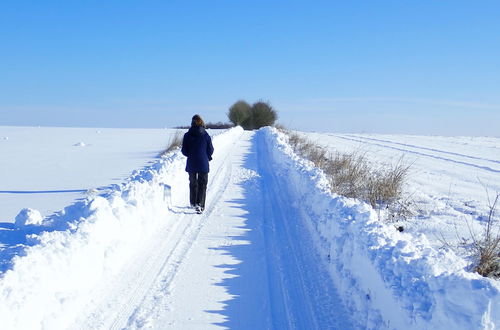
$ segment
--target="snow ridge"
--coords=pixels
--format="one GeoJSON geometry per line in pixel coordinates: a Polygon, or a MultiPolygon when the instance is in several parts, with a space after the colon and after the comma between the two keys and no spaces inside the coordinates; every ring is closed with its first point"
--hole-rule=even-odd
{"type": "Polygon", "coordinates": [[[425,236],[415,237],[399,232],[379,221],[373,209],[367,204],[330,193],[326,176],[310,162],[296,155],[288,144],[286,136],[273,128],[264,128],[259,133],[265,136],[278,176],[283,177],[293,194],[295,203],[300,202],[301,217],[308,220],[307,226],[315,240],[318,251],[347,306],[358,317],[360,327],[367,328],[419,329],[426,328],[493,329],[500,321],[500,285],[495,281],[467,271],[465,261],[449,251],[437,250],[431,247],[425,236]]]}
{"type": "MultiPolygon", "coordinates": [[[[134,172],[124,184],[114,185],[68,207],[59,214],[43,219],[32,210],[26,210],[18,222],[19,233],[28,234],[29,246],[12,259],[12,266],[0,277],[0,315],[2,329],[50,329],[77,328],[141,328],[150,326],[163,311],[162,298],[143,279],[155,279],[157,261],[172,253],[164,262],[175,268],[182,260],[184,253],[197,236],[204,217],[209,217],[210,210],[200,218],[183,215],[183,207],[170,207],[164,188],[169,185],[173,199],[185,194],[184,159],[177,150],[146,169],[134,172]],[[118,290],[130,282],[122,280],[124,270],[133,270],[126,276],[139,285],[123,295],[107,301],[109,284],[121,282],[109,291],[118,290]],[[152,292],[143,308],[135,308],[146,292],[152,292]],[[115,303],[122,298],[130,299],[131,303],[115,303]],[[152,254],[145,257],[143,252],[152,250],[152,254]]],[[[261,157],[258,168],[261,172],[243,171],[238,179],[262,175],[262,180],[277,180],[262,197],[266,203],[281,204],[264,212],[264,218],[276,217],[281,223],[292,217],[303,220],[317,251],[315,258],[328,272],[330,278],[357,328],[424,329],[492,329],[500,323],[500,286],[497,282],[466,271],[467,263],[452,252],[433,248],[425,236],[413,237],[379,221],[373,209],[367,204],[330,193],[326,176],[310,162],[297,156],[288,144],[286,136],[274,129],[264,128],[256,133],[261,157]],[[286,202],[292,203],[293,212],[287,209],[286,202]],[[266,199],[271,194],[277,195],[276,199],[266,199]]],[[[214,137],[218,161],[224,162],[222,155],[243,133],[239,126],[214,137]]],[[[291,326],[320,323],[308,316],[317,315],[333,316],[326,307],[320,314],[307,313],[284,319],[291,326]]],[[[229,166],[220,166],[213,178],[222,188],[233,178],[229,166]]],[[[272,246],[284,243],[280,240],[288,232],[265,227],[272,246]]],[[[306,306],[308,294],[291,297],[296,304],[291,310],[298,313],[306,306]]],[[[295,241],[289,238],[287,242],[293,251],[295,241]]],[[[286,309],[275,313],[288,316],[286,309]]],[[[166,277],[163,282],[154,284],[160,286],[169,281],[166,277]]],[[[278,303],[272,307],[278,309],[284,307],[278,303]]],[[[303,273],[311,269],[299,269],[303,273]]]]}
{"type": "MultiPolygon", "coordinates": [[[[94,296],[96,288],[119,278],[121,269],[134,258],[141,248],[159,229],[164,227],[169,214],[168,209],[168,202],[165,198],[165,185],[171,186],[174,194],[178,176],[183,170],[185,160],[180,151],[176,151],[143,170],[134,172],[125,184],[113,186],[106,192],[68,207],[57,216],[44,220],[38,227],[39,234],[30,235],[33,246],[26,248],[23,254],[14,257],[12,261],[12,269],[6,271],[0,280],[0,318],[2,322],[2,329],[55,329],[68,328],[94,296]]],[[[214,144],[219,147],[229,143],[241,134],[242,129],[238,127],[220,134],[214,137],[214,144]]]]}

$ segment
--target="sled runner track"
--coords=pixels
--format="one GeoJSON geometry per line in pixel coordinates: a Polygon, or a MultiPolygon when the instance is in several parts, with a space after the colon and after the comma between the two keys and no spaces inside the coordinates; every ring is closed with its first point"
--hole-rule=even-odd
{"type": "MultiPolygon", "coordinates": [[[[230,166],[227,167],[229,151],[219,155],[226,155],[221,161],[215,171],[209,191],[213,188],[215,192],[208,201],[208,206],[202,215],[194,214],[181,214],[169,213],[171,221],[167,221],[149,241],[145,243],[132,259],[123,269],[122,273],[117,276],[117,281],[108,288],[104,285],[96,290],[101,298],[93,302],[92,312],[73,325],[72,329],[121,329],[126,328],[132,324],[141,310],[141,304],[149,297],[149,293],[159,285],[163,288],[169,285],[175,275],[180,264],[192,245],[205,222],[206,218],[210,216],[218,200],[229,183],[230,175],[225,175],[225,171],[230,171],[230,166]]],[[[232,149],[234,143],[224,149],[232,149]]]]}
{"type": "Polygon", "coordinates": [[[389,149],[391,149],[403,152],[436,159],[458,164],[472,167],[487,171],[496,173],[500,173],[500,170],[492,168],[487,166],[483,166],[467,162],[452,159],[426,153],[418,151],[413,151],[392,146],[385,145],[380,143],[363,141],[363,140],[351,138],[343,136],[337,136],[338,138],[346,140],[369,144],[389,149]]]}
{"type": "MultiPolygon", "coordinates": [[[[229,152],[226,152],[224,158],[213,176],[211,190],[215,188],[215,194],[209,197],[208,206],[203,214],[182,215],[179,219],[175,219],[176,224],[183,222],[187,217],[190,223],[184,227],[181,234],[176,236],[174,244],[169,244],[168,238],[158,254],[158,260],[155,262],[157,266],[154,273],[148,280],[148,285],[141,289],[141,284],[138,285],[138,292],[132,296],[129,302],[123,306],[121,311],[115,319],[110,329],[121,329],[133,326],[137,323],[142,323],[146,321],[140,318],[144,308],[149,309],[146,314],[146,318],[150,318],[161,311],[158,304],[152,304],[148,307],[146,301],[149,299],[154,299],[155,294],[159,292],[166,293],[181,264],[194,242],[195,242],[207,219],[213,211],[217,202],[223,193],[227,188],[231,177],[231,165],[229,161],[229,152]]],[[[235,147],[233,143],[229,148],[235,147]]],[[[176,231],[176,227],[171,233],[176,231]]]]}
{"type": "Polygon", "coordinates": [[[186,215],[182,215],[178,220],[172,223],[170,228],[165,227],[159,230],[158,234],[139,251],[134,259],[125,266],[119,280],[109,288],[100,289],[107,293],[103,301],[98,302],[94,312],[85,322],[77,327],[81,329],[102,328],[100,327],[115,329],[120,327],[121,320],[128,318],[128,314],[141,299],[158,273],[162,265],[162,260],[167,254],[167,261],[173,256],[167,253],[173,250],[179,243],[179,238],[174,235],[180,231],[184,234],[193,224],[193,219],[185,219],[186,215]],[[109,312],[108,308],[118,312],[105,315],[109,312]],[[144,258],[142,253],[147,253],[148,257],[144,258]]]}
{"type": "MultiPolygon", "coordinates": [[[[213,196],[211,196],[207,207],[202,215],[195,214],[190,217],[195,219],[200,218],[196,225],[190,227],[188,232],[181,235],[176,245],[172,254],[168,256],[158,273],[148,291],[143,297],[142,301],[133,312],[128,314],[129,316],[126,323],[128,327],[134,326],[136,323],[141,324],[152,318],[156,319],[163,309],[170,307],[165,304],[165,295],[162,300],[148,304],[147,300],[156,300],[155,296],[160,293],[165,293],[170,291],[169,289],[181,265],[192,246],[196,241],[205,223],[212,213],[218,201],[227,188],[229,184],[231,176],[231,165],[227,155],[214,175],[212,186],[218,188],[213,196]],[[142,316],[143,309],[147,309],[147,313],[142,316]]],[[[121,329],[124,327],[117,327],[116,329],[121,329]]]]}
{"type": "Polygon", "coordinates": [[[431,148],[404,143],[396,142],[388,140],[379,139],[362,136],[352,135],[345,135],[352,138],[357,138],[372,141],[392,144],[407,147],[423,150],[439,153],[466,158],[476,160],[495,163],[496,164],[500,164],[500,160],[496,160],[478,157],[447,151],[431,148]]]}
{"type": "MultiPolygon", "coordinates": [[[[171,240],[174,233],[179,226],[177,224],[165,239],[165,243],[161,248],[156,250],[155,256],[148,258],[148,267],[143,267],[139,270],[141,277],[132,282],[137,285],[127,297],[127,303],[122,306],[113,323],[111,324],[110,329],[122,329],[124,323],[128,320],[131,313],[136,307],[137,303],[141,301],[151,285],[165,267],[170,263],[174,262],[173,259],[181,240],[177,236],[176,240],[171,240]],[[171,251],[167,256],[162,263],[161,260],[165,253],[169,253],[171,251]],[[161,264],[161,268],[157,266],[161,264]]],[[[189,224],[183,228],[181,237],[185,236],[187,231],[193,226],[194,219],[189,219],[189,224]]],[[[184,221],[185,216],[183,216],[176,222],[178,223],[184,221]]]]}
{"type": "Polygon", "coordinates": [[[347,329],[352,328],[349,319],[328,275],[313,247],[311,238],[305,229],[305,224],[302,218],[305,214],[296,206],[298,196],[294,195],[286,177],[279,177],[275,174],[271,164],[271,156],[263,134],[257,133],[256,140],[259,150],[258,155],[259,171],[262,178],[261,182],[264,212],[264,234],[266,247],[268,252],[266,256],[268,269],[269,287],[271,302],[273,327],[277,329],[347,329]]]}

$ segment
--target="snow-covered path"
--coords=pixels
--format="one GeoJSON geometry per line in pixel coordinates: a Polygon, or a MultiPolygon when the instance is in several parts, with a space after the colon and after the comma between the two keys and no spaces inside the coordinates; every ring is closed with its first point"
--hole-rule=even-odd
{"type": "Polygon", "coordinates": [[[7,271],[0,273],[0,329],[342,329],[447,329],[493,329],[500,319],[500,288],[496,282],[468,271],[466,262],[452,252],[434,249],[424,236],[412,236],[382,222],[370,205],[330,193],[324,173],[293,152],[285,135],[270,127],[252,133],[235,128],[214,136],[215,154],[211,165],[206,211],[200,216],[188,207],[188,179],[184,170],[185,158],[177,151],[132,174],[127,181],[69,206],[54,216],[4,229],[0,238],[13,244],[6,246],[2,260],[7,271]],[[171,190],[171,201],[164,196],[171,190]]]}
{"type": "MultiPolygon", "coordinates": [[[[113,329],[142,328],[204,329],[226,327],[238,329],[303,328],[314,329],[349,328],[348,318],[326,272],[318,261],[310,240],[304,231],[299,217],[290,215],[297,213],[289,206],[287,188],[275,177],[268,158],[265,141],[251,132],[244,132],[240,138],[224,150],[218,150],[211,169],[207,207],[205,213],[200,216],[185,208],[187,199],[175,200],[163,229],[156,234],[153,241],[145,243],[142,250],[115,281],[97,289],[91,305],[74,324],[74,328],[86,329],[109,328],[113,329]]],[[[188,196],[187,181],[184,190],[177,190],[176,195],[188,196]]]]}

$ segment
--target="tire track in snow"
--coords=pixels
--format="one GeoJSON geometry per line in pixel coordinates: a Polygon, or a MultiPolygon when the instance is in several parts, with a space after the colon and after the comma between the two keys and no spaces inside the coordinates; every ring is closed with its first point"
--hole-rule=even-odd
{"type": "Polygon", "coordinates": [[[446,158],[441,156],[433,155],[418,151],[414,151],[386,145],[380,143],[363,141],[363,140],[351,138],[343,136],[335,136],[341,139],[362,143],[369,144],[389,149],[391,149],[403,152],[436,159],[467,166],[472,167],[491,172],[496,173],[500,173],[500,170],[499,170],[486,166],[479,165],[467,162],[446,158]]]}
{"type": "Polygon", "coordinates": [[[269,287],[272,308],[273,326],[277,329],[285,328],[292,329],[343,329],[352,328],[347,314],[326,270],[321,267],[322,263],[313,246],[311,238],[307,233],[304,214],[296,205],[300,205],[299,196],[293,193],[294,189],[286,176],[280,177],[275,173],[277,169],[272,166],[272,159],[263,132],[258,132],[256,140],[258,147],[258,161],[263,195],[264,227],[265,242],[268,247],[267,260],[268,267],[269,287]]]}
{"type": "Polygon", "coordinates": [[[155,258],[147,258],[155,261],[151,262],[155,271],[149,271],[146,269],[141,269],[141,274],[151,274],[143,279],[135,282],[139,284],[127,302],[118,314],[110,328],[111,329],[121,329],[134,323],[138,310],[138,306],[143,302],[145,297],[157,280],[166,269],[169,269],[168,274],[172,278],[175,276],[180,258],[184,255],[184,251],[190,247],[185,246],[184,242],[190,242],[193,238],[194,234],[201,225],[202,219],[197,222],[194,216],[182,216],[176,222],[182,222],[187,217],[188,219],[187,223],[183,228],[180,234],[174,229],[176,235],[172,241],[169,236],[165,240],[166,244],[161,249],[153,248],[159,252],[155,254],[159,257],[155,258]]]}
{"type": "Polygon", "coordinates": [[[184,221],[185,215],[182,215],[177,221],[166,223],[150,241],[146,242],[129,263],[122,270],[122,276],[110,287],[98,287],[95,291],[96,295],[104,298],[100,300],[98,299],[92,302],[95,306],[93,311],[83,320],[78,320],[72,328],[79,329],[117,328],[119,321],[126,317],[129,312],[148,289],[148,285],[155,278],[154,274],[158,272],[158,265],[161,265],[161,261],[164,257],[163,252],[173,248],[170,245],[179,243],[175,239],[174,235],[181,230],[184,234],[188,227],[192,225],[192,221],[188,222],[184,221]],[[163,243],[158,248],[158,242],[163,243]],[[181,224],[185,227],[180,228],[181,224]]]}
{"type": "MultiPolygon", "coordinates": [[[[160,316],[162,311],[170,308],[167,301],[171,286],[185,257],[189,252],[192,246],[197,239],[206,221],[213,212],[222,195],[228,187],[231,177],[231,163],[229,160],[230,151],[225,151],[225,156],[212,178],[213,183],[210,190],[217,188],[207,207],[202,215],[195,214],[186,217],[190,219],[190,225],[186,226],[181,234],[176,236],[175,245],[172,247],[167,245],[161,252],[166,257],[153,278],[149,281],[150,283],[146,292],[142,292],[140,302],[126,305],[126,312],[121,314],[115,321],[111,329],[136,328],[141,328],[152,323],[156,319],[160,316]]],[[[226,149],[232,149],[237,142],[236,140],[226,149]]],[[[182,218],[176,221],[181,222],[182,218]]]]}
{"type": "Polygon", "coordinates": [[[354,138],[358,138],[366,140],[379,142],[393,144],[423,150],[446,154],[454,156],[457,156],[470,159],[491,162],[496,164],[500,164],[500,161],[496,160],[467,155],[458,153],[431,148],[409,144],[380,139],[366,137],[362,136],[352,135],[345,135],[354,138]]]}
{"type": "MultiPolygon", "coordinates": [[[[168,214],[171,221],[166,221],[164,226],[158,229],[158,233],[150,241],[145,243],[132,259],[123,269],[122,274],[115,283],[106,283],[112,287],[103,286],[96,289],[95,299],[92,303],[92,311],[75,322],[71,329],[118,329],[142,327],[149,319],[141,317],[147,309],[143,308],[147,298],[158,299],[154,294],[156,288],[167,289],[183,259],[188,252],[207,219],[213,211],[217,201],[228,185],[230,176],[224,174],[228,169],[227,165],[229,152],[225,152],[225,157],[221,160],[214,173],[211,186],[218,189],[202,216],[194,213],[177,213],[171,209],[168,214]]],[[[237,141],[236,139],[229,145],[224,147],[225,151],[233,148],[237,141]]],[[[188,193],[187,186],[180,189],[179,193],[188,193]]],[[[150,313],[154,312],[154,308],[149,308],[150,313]]]]}

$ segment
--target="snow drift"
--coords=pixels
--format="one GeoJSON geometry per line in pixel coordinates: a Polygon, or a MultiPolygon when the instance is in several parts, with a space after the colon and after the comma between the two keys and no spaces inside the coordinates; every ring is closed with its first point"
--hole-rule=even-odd
{"type": "MultiPolygon", "coordinates": [[[[308,161],[294,154],[285,136],[274,129],[266,128],[257,132],[259,146],[266,149],[271,158],[264,157],[277,180],[278,185],[297,207],[298,213],[291,215],[302,221],[313,239],[317,252],[353,319],[357,319],[357,328],[433,329],[452,328],[462,329],[493,328],[500,323],[500,286],[497,282],[466,271],[466,263],[451,252],[434,249],[424,236],[413,237],[379,221],[375,212],[369,205],[329,193],[326,176],[308,161]]],[[[30,246],[16,252],[9,269],[0,277],[0,315],[2,329],[59,329],[73,326],[82,310],[102,296],[107,283],[112,283],[122,276],[122,271],[139,258],[143,252],[154,247],[148,244],[156,234],[175,222],[177,215],[169,209],[168,192],[178,205],[181,186],[186,188],[186,179],[183,175],[185,160],[177,150],[151,166],[132,174],[126,183],[94,192],[86,200],[75,203],[54,216],[43,219],[36,211],[27,209],[20,213],[16,223],[19,234],[27,235],[30,246]]],[[[242,128],[235,128],[214,137],[215,150],[222,150],[241,135],[242,128]]],[[[221,177],[225,175],[227,168],[221,168],[221,177]]]]}
{"type": "MultiPolygon", "coordinates": [[[[0,318],[2,322],[2,329],[58,329],[65,328],[73,322],[84,305],[92,300],[95,288],[118,277],[123,266],[135,256],[170,215],[168,211],[168,202],[165,198],[165,185],[171,186],[173,195],[178,184],[185,184],[178,176],[184,171],[185,158],[177,150],[147,168],[133,173],[126,183],[114,186],[106,192],[71,205],[59,214],[50,219],[41,220],[35,211],[27,210],[19,217],[18,224],[21,228],[29,224],[31,229],[39,225],[39,234],[29,234],[30,246],[13,258],[11,268],[5,272],[0,280],[0,318]]],[[[242,129],[237,127],[214,137],[214,145],[219,148],[233,140],[241,133],[242,129]]]]}
{"type": "Polygon", "coordinates": [[[291,187],[296,202],[300,202],[301,215],[315,240],[318,251],[347,306],[359,320],[359,326],[365,328],[421,329],[425,328],[491,329],[500,323],[500,285],[495,281],[467,271],[465,262],[453,253],[434,249],[424,236],[413,237],[379,221],[376,212],[367,204],[330,193],[326,176],[309,161],[297,156],[288,144],[286,136],[274,129],[266,128],[258,133],[264,135],[278,175],[282,178],[284,185],[291,187]]]}

